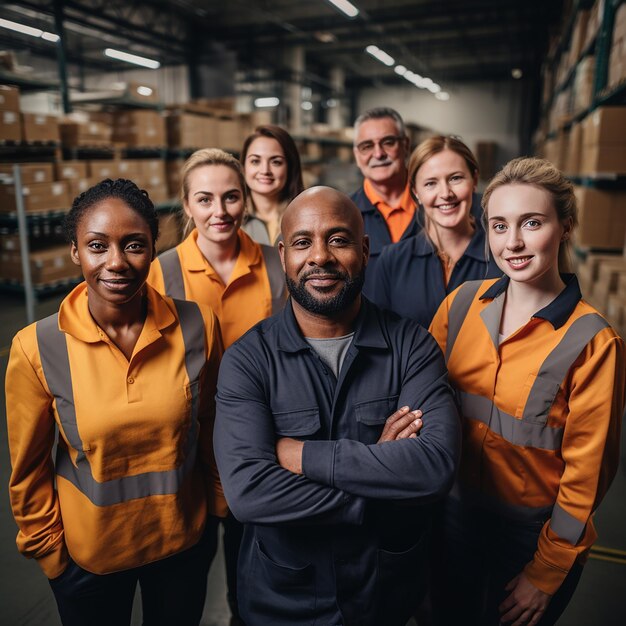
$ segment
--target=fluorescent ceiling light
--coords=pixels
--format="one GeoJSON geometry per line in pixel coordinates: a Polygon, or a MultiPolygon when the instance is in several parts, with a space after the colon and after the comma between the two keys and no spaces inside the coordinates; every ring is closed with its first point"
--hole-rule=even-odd
{"type": "Polygon", "coordinates": [[[269,108],[278,106],[280,102],[279,98],[275,97],[265,97],[261,98],[255,98],[254,105],[259,108],[269,108]]]}
{"type": "Polygon", "coordinates": [[[359,13],[359,9],[347,0],[328,0],[328,2],[334,6],[347,16],[350,17],[356,17],[359,13]]]}
{"type": "Polygon", "coordinates": [[[406,67],[402,65],[397,65],[394,69],[395,72],[401,76],[404,76],[407,72],[408,71],[406,67]]]}
{"type": "Polygon", "coordinates": [[[438,100],[445,101],[449,100],[450,98],[450,94],[444,91],[441,91],[437,93],[436,92],[435,96],[438,100]]]}
{"type": "Polygon", "coordinates": [[[43,32],[41,36],[41,38],[47,41],[54,43],[58,42],[60,38],[57,34],[47,32],[43,32]]]}
{"type": "Polygon", "coordinates": [[[338,105],[338,101],[336,99],[332,98],[331,98],[326,101],[326,106],[329,108],[333,108],[337,106],[338,105]]]}
{"type": "Polygon", "coordinates": [[[313,109],[313,106],[312,102],[308,101],[303,101],[301,104],[301,108],[306,111],[309,111],[313,109]]]}
{"type": "Polygon", "coordinates": [[[8,20],[0,18],[0,27],[4,28],[25,34],[36,37],[41,37],[43,33],[43,30],[31,27],[8,20]]]}
{"type": "Polygon", "coordinates": [[[161,63],[155,60],[125,52],[110,48],[105,48],[104,54],[109,57],[151,69],[158,69],[161,63]]]}
{"type": "Polygon", "coordinates": [[[430,84],[427,88],[431,93],[435,94],[441,91],[441,87],[438,84],[434,83],[432,84],[430,84]]]}
{"type": "Polygon", "coordinates": [[[387,66],[392,66],[395,62],[394,58],[387,53],[381,49],[374,45],[370,45],[366,47],[365,51],[382,63],[387,66]]]}
{"type": "Polygon", "coordinates": [[[153,91],[153,89],[147,86],[137,86],[137,93],[142,96],[148,96],[152,95],[153,91]]]}
{"type": "Polygon", "coordinates": [[[523,74],[523,71],[519,68],[514,68],[513,70],[512,68],[511,74],[514,79],[518,79],[522,78],[523,74]]]}

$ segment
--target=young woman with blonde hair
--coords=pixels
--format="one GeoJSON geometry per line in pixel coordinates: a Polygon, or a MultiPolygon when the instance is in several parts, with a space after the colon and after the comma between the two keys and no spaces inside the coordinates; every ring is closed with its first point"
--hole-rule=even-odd
{"type": "MultiPolygon", "coordinates": [[[[247,192],[241,165],[233,156],[218,149],[204,149],[195,152],[183,165],[181,197],[184,213],[188,220],[186,231],[191,230],[182,243],[160,255],[154,262],[148,280],[157,290],[173,297],[209,305],[218,317],[225,349],[258,322],[282,309],[287,296],[285,280],[277,248],[257,243],[241,229],[247,197],[247,192]]],[[[229,604],[234,617],[238,616],[236,596],[236,567],[242,527],[230,513],[224,523],[224,542],[229,604]]]]}
{"type": "Polygon", "coordinates": [[[441,305],[430,327],[446,356],[450,378],[460,400],[464,434],[461,466],[457,483],[448,499],[442,525],[441,569],[434,585],[434,603],[439,624],[554,624],[567,605],[577,585],[583,564],[596,537],[592,516],[611,483],[618,465],[621,420],[624,408],[625,362],[623,341],[598,312],[583,299],[575,275],[566,273],[569,244],[577,221],[576,202],[571,183],[547,160],[521,157],[508,163],[491,181],[483,196],[491,253],[505,275],[497,280],[469,281],[453,292],[441,305]]]}
{"type": "Polygon", "coordinates": [[[483,227],[476,215],[480,197],[475,193],[478,176],[478,163],[469,148],[459,139],[445,136],[433,136],[418,145],[409,159],[409,184],[420,206],[420,219],[424,222],[422,230],[415,236],[384,248],[376,267],[373,299],[380,306],[428,326],[441,301],[452,291],[465,281],[502,275],[500,271],[488,258],[483,227]]]}

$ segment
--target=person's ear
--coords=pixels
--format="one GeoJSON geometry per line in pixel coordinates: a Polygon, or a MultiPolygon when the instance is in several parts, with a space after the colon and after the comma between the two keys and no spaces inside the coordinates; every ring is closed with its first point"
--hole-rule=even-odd
{"type": "Polygon", "coordinates": [[[573,221],[572,217],[568,217],[567,219],[563,221],[563,233],[561,239],[562,243],[566,241],[571,237],[571,235],[573,228],[573,221]]]}
{"type": "Polygon", "coordinates": [[[73,263],[79,266],[81,265],[77,247],[76,242],[72,242],[71,244],[70,251],[70,256],[73,263]]]}
{"type": "Polygon", "coordinates": [[[284,254],[285,254],[285,245],[283,240],[278,241],[278,249],[281,263],[283,271],[284,272],[286,273],[284,254]]]}

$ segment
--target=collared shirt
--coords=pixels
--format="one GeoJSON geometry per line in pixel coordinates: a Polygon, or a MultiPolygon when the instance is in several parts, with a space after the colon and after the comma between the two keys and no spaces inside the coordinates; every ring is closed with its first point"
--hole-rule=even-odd
{"type": "Polygon", "coordinates": [[[478,223],[471,240],[462,256],[454,266],[448,283],[445,282],[441,262],[433,245],[423,231],[416,235],[397,244],[385,247],[376,266],[373,300],[382,308],[393,311],[400,315],[417,321],[427,328],[439,306],[446,296],[463,283],[469,280],[475,280],[500,276],[502,273],[493,260],[486,258],[486,246],[484,230],[478,223]]]}
{"type": "Polygon", "coordinates": [[[337,379],[301,334],[289,301],[282,313],[262,322],[229,348],[221,365],[218,386],[215,452],[227,499],[235,517],[247,524],[240,554],[240,609],[245,623],[325,624],[358,623],[365,625],[406,623],[421,587],[420,572],[425,559],[422,532],[430,519],[426,504],[444,495],[451,484],[459,448],[458,418],[439,349],[426,331],[414,322],[386,314],[365,300],[354,324],[354,337],[337,379]],[[404,404],[425,412],[420,437],[377,445],[387,418],[404,404]],[[302,459],[304,476],[292,474],[278,465],[275,452],[276,438],[285,436],[305,440],[302,459]],[[280,582],[288,575],[290,581],[299,581],[297,594],[280,582]],[[407,552],[402,564],[382,551],[407,552]]]}
{"type": "Polygon", "coordinates": [[[390,234],[392,244],[399,241],[413,220],[416,210],[416,205],[411,194],[408,182],[397,204],[392,207],[386,203],[384,199],[378,194],[373,185],[369,179],[365,179],[363,186],[364,191],[368,199],[380,212],[384,218],[390,234]]]}
{"type": "Polygon", "coordinates": [[[13,340],[6,377],[7,422],[12,471],[9,487],[12,507],[19,529],[17,542],[20,552],[37,560],[48,577],[58,577],[66,567],[69,555],[84,569],[100,574],[137,567],[191,547],[200,537],[207,512],[223,515],[227,511],[213,459],[212,442],[215,383],[222,350],[217,322],[210,309],[200,307],[205,329],[205,366],[199,384],[199,413],[198,459],[183,479],[179,492],[129,499],[110,505],[96,505],[71,482],[56,474],[50,457],[55,438],[55,422],[60,431],[59,446],[66,448],[73,463],[84,454],[94,480],[103,483],[137,475],[178,470],[183,461],[183,444],[191,427],[191,395],[185,360],[185,344],[175,304],[147,286],[148,314],[129,361],[90,316],[86,286],[83,282],[62,301],[57,324],[66,337],[78,436],[83,449],[73,449],[45,377],[34,323],[19,332],[13,340]]]}
{"type": "Polygon", "coordinates": [[[535,555],[524,570],[531,583],[550,595],[558,589],[577,558],[585,556],[596,537],[592,515],[608,489],[618,466],[621,419],[624,408],[625,366],[624,343],[609,325],[581,296],[576,276],[564,276],[566,287],[550,304],[539,311],[525,324],[501,342],[498,336],[509,278],[464,284],[446,299],[433,320],[431,331],[447,355],[451,382],[458,391],[463,416],[464,446],[459,478],[462,492],[478,498],[487,507],[521,520],[545,521],[535,555]],[[455,321],[455,311],[466,311],[462,325],[455,321]]]}
{"type": "MultiPolygon", "coordinates": [[[[194,229],[189,235],[176,249],[179,257],[183,275],[185,298],[211,307],[218,317],[225,347],[229,346],[257,322],[271,315],[272,311],[272,297],[269,279],[260,245],[252,240],[245,232],[239,229],[240,252],[229,280],[226,285],[201,252],[197,244],[198,231],[194,229]]],[[[165,293],[164,279],[158,257],[152,264],[148,282],[161,293],[165,293]]]]}

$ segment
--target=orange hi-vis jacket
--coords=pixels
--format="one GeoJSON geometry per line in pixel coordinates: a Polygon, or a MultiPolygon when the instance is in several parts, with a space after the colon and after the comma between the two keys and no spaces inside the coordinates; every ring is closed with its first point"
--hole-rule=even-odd
{"type": "Polygon", "coordinates": [[[500,343],[499,329],[509,278],[467,282],[452,293],[442,304],[430,328],[445,354],[452,384],[458,392],[463,422],[463,447],[458,486],[461,496],[474,498],[486,508],[520,520],[545,520],[534,557],[524,570],[531,583],[548,594],[555,594],[577,558],[584,559],[596,536],[592,516],[611,483],[618,467],[621,420],[624,409],[626,367],[623,341],[593,307],[582,300],[576,277],[566,276],[566,287],[551,304],[536,313],[527,323],[500,343]]]}
{"type": "Polygon", "coordinates": [[[283,308],[287,295],[285,280],[277,249],[273,247],[259,244],[251,239],[243,230],[239,230],[240,253],[228,283],[226,286],[197,246],[198,231],[194,229],[180,245],[162,254],[153,262],[147,282],[160,292],[174,298],[189,300],[210,306],[218,317],[225,349],[258,322],[283,308]]]}
{"type": "Polygon", "coordinates": [[[88,307],[87,287],[83,282],[64,299],[57,314],[24,328],[13,339],[6,377],[7,422],[12,471],[9,485],[11,504],[18,527],[17,546],[24,555],[36,559],[49,579],[60,575],[68,564],[68,554],[81,567],[98,575],[137,567],[185,550],[199,541],[207,514],[223,515],[227,511],[215,465],[212,442],[217,371],[222,352],[218,323],[213,312],[196,304],[170,300],[147,286],[148,309],[145,323],[129,361],[92,319],[88,307]],[[56,426],[59,432],[56,461],[51,460],[56,426]]]}

